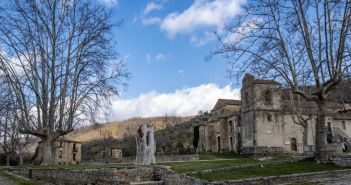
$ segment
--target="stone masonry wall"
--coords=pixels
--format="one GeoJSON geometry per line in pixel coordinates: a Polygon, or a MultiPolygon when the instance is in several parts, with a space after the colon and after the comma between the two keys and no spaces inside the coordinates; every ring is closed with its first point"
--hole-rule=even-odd
{"type": "Polygon", "coordinates": [[[134,167],[132,168],[124,168],[116,169],[118,168],[95,169],[76,170],[68,169],[31,169],[27,170],[27,176],[22,170],[16,169],[12,170],[13,173],[34,179],[55,184],[71,184],[69,185],[88,184],[105,185],[114,184],[129,184],[129,182],[152,181],[154,178],[154,169],[147,167],[134,167]]]}
{"type": "Polygon", "coordinates": [[[307,173],[297,174],[278,176],[263,177],[255,178],[240,180],[232,180],[216,182],[211,183],[211,185],[272,185],[284,183],[306,182],[312,179],[316,179],[328,177],[337,177],[337,175],[345,174],[351,174],[351,169],[346,169],[348,170],[341,170],[326,172],[321,172],[307,173]]]}

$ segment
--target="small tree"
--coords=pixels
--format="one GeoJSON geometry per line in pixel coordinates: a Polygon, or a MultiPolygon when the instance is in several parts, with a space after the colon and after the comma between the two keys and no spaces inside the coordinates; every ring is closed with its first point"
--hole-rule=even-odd
{"type": "Polygon", "coordinates": [[[349,44],[351,37],[350,31],[351,17],[351,0],[345,0],[329,1],[325,0],[248,0],[242,10],[242,14],[234,20],[232,26],[227,27],[227,35],[219,34],[220,46],[209,56],[218,55],[222,55],[231,60],[229,69],[230,73],[238,78],[245,72],[249,71],[263,78],[272,78],[280,82],[286,87],[292,89],[293,93],[298,95],[307,101],[311,101],[315,102],[317,109],[316,144],[316,152],[319,156],[323,156],[325,150],[326,140],[326,125],[325,125],[327,97],[332,90],[337,88],[342,81],[350,77],[351,56],[350,53],[351,49],[349,44]],[[305,88],[307,85],[314,88],[305,88]]]}

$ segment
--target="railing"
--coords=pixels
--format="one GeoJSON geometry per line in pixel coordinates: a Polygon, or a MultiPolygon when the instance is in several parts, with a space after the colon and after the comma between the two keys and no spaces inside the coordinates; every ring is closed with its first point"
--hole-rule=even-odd
{"type": "Polygon", "coordinates": [[[346,142],[349,144],[351,144],[351,138],[341,129],[337,127],[333,127],[333,134],[336,135],[337,135],[343,138],[346,138],[346,142]]]}

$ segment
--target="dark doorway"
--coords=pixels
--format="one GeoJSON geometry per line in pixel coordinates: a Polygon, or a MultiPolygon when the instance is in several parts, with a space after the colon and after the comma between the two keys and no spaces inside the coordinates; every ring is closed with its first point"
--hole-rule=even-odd
{"type": "Polygon", "coordinates": [[[230,137],[230,147],[232,151],[234,147],[233,146],[233,137],[230,137]]]}
{"type": "Polygon", "coordinates": [[[76,153],[73,153],[73,161],[76,161],[76,153]]]}
{"type": "Polygon", "coordinates": [[[237,138],[237,153],[240,153],[241,151],[242,142],[241,135],[242,134],[238,133],[237,138]]]}
{"type": "Polygon", "coordinates": [[[297,151],[297,143],[296,138],[291,138],[290,145],[291,143],[291,150],[293,151],[297,151]]]}
{"type": "Polygon", "coordinates": [[[221,150],[221,141],[220,137],[217,137],[217,140],[218,152],[222,151],[221,150]]]}
{"type": "Polygon", "coordinates": [[[333,142],[332,127],[331,122],[327,122],[327,143],[332,143],[333,142]]]}

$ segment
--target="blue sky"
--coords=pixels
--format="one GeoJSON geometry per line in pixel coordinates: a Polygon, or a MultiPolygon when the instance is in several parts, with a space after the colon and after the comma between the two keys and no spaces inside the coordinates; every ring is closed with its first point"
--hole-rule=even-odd
{"type": "Polygon", "coordinates": [[[210,61],[205,61],[205,57],[216,47],[217,43],[214,33],[216,31],[224,35],[223,26],[229,23],[237,15],[244,0],[217,0],[213,1],[205,0],[97,0],[115,11],[114,21],[123,20],[122,26],[114,31],[118,51],[124,59],[129,70],[132,74],[132,78],[128,82],[129,86],[127,90],[123,92],[119,98],[114,100],[112,104],[113,110],[113,119],[124,119],[136,116],[146,117],[158,114],[183,115],[191,115],[200,110],[209,110],[218,98],[237,98],[237,83],[226,77],[226,60],[220,57],[216,57],[210,61]],[[158,105],[154,110],[142,111],[149,108],[144,105],[153,106],[158,105]],[[193,106],[185,102],[192,102],[193,106]],[[195,93],[193,91],[204,91],[195,93]],[[146,112],[155,112],[149,114],[146,112]]]}

